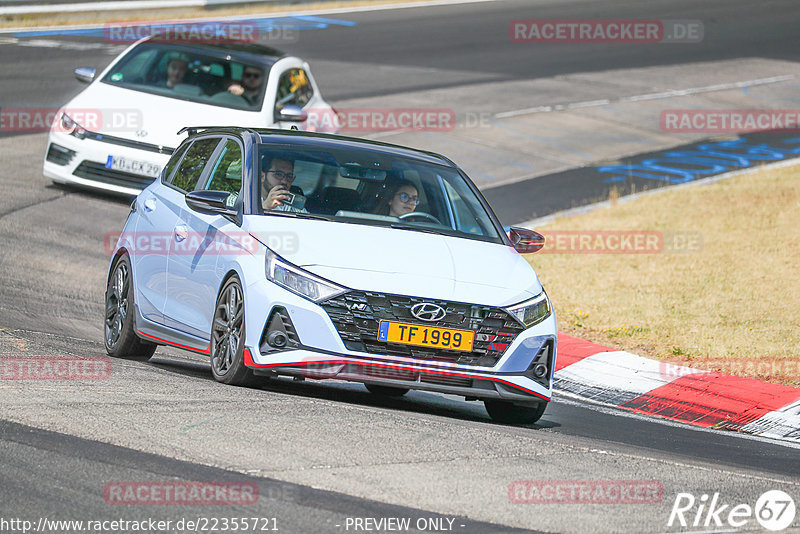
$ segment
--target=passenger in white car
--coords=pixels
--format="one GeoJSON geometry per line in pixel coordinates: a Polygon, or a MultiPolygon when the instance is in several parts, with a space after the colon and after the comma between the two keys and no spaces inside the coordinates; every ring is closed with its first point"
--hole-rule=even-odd
{"type": "Polygon", "coordinates": [[[410,181],[403,179],[390,186],[386,195],[375,210],[376,214],[398,217],[414,211],[419,203],[419,195],[416,186],[410,181]]]}

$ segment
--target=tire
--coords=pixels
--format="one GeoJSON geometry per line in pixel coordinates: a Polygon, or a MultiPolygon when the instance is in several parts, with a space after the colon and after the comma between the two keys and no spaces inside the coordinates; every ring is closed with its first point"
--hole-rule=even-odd
{"type": "Polygon", "coordinates": [[[212,374],[215,380],[224,384],[247,387],[256,385],[258,381],[251,371],[244,365],[244,349],[245,345],[244,330],[244,304],[241,284],[237,276],[232,276],[224,285],[218,296],[212,323],[212,327],[210,349],[212,374]]]}
{"type": "Polygon", "coordinates": [[[381,396],[394,397],[400,397],[405,395],[410,390],[407,388],[400,388],[396,387],[372,384],[365,384],[366,389],[373,394],[381,396]]]}
{"type": "Polygon", "coordinates": [[[532,424],[537,422],[543,415],[548,403],[542,402],[535,406],[519,406],[507,401],[491,400],[484,400],[485,407],[491,418],[496,422],[506,424],[532,424]]]}
{"type": "Polygon", "coordinates": [[[157,345],[140,339],[136,334],[134,296],[131,264],[127,254],[122,254],[113,265],[108,280],[105,301],[104,342],[107,354],[113,357],[144,361],[149,360],[156,350],[157,345]]]}

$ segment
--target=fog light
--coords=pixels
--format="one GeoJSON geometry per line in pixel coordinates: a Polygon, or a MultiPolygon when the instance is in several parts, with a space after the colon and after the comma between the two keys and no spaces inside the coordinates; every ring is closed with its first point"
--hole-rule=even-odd
{"type": "Polygon", "coordinates": [[[542,378],[547,375],[548,369],[546,365],[540,363],[533,366],[532,372],[533,376],[537,378],[542,378]]]}
{"type": "Polygon", "coordinates": [[[288,339],[285,333],[280,331],[270,331],[267,337],[267,341],[270,346],[277,348],[284,348],[287,344],[288,339]]]}

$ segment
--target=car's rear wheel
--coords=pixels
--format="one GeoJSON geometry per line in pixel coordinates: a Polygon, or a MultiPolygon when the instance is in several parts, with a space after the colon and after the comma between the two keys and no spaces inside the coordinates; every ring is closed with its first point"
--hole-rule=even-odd
{"type": "Polygon", "coordinates": [[[392,397],[400,397],[408,393],[409,389],[407,388],[403,388],[380,385],[372,384],[365,384],[365,387],[372,393],[376,395],[392,397]]]}
{"type": "Polygon", "coordinates": [[[484,400],[485,407],[491,418],[498,423],[511,424],[532,424],[537,422],[543,415],[548,403],[543,401],[534,406],[524,406],[516,405],[508,401],[492,400],[484,400]]]}
{"type": "Polygon", "coordinates": [[[104,342],[107,353],[111,356],[115,357],[147,361],[154,353],[158,345],[142,340],[136,335],[134,297],[131,265],[127,254],[122,254],[113,265],[107,286],[105,302],[104,342]]]}
{"type": "Polygon", "coordinates": [[[244,365],[245,332],[244,327],[244,304],[242,288],[238,277],[232,276],[225,284],[219,294],[216,305],[212,326],[210,349],[212,373],[215,380],[225,384],[241,386],[253,386],[257,381],[251,370],[244,365]]]}

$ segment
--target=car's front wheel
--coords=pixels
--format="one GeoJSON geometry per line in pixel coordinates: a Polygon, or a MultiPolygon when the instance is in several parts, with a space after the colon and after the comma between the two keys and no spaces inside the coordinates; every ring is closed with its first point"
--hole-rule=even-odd
{"type": "Polygon", "coordinates": [[[107,353],[111,356],[145,361],[150,359],[156,349],[157,345],[143,340],[136,335],[134,297],[131,265],[128,256],[123,254],[115,261],[108,280],[105,303],[104,342],[107,353]]]}
{"type": "Polygon", "coordinates": [[[532,424],[537,422],[543,415],[548,403],[543,401],[534,406],[524,406],[516,405],[508,401],[492,400],[484,400],[486,411],[495,422],[506,424],[532,424]]]}
{"type": "Polygon", "coordinates": [[[212,374],[215,380],[225,384],[241,386],[250,386],[255,384],[256,380],[251,370],[244,365],[245,332],[244,327],[244,303],[242,287],[238,277],[232,276],[224,285],[218,297],[212,324],[211,341],[210,347],[212,374]]]}

